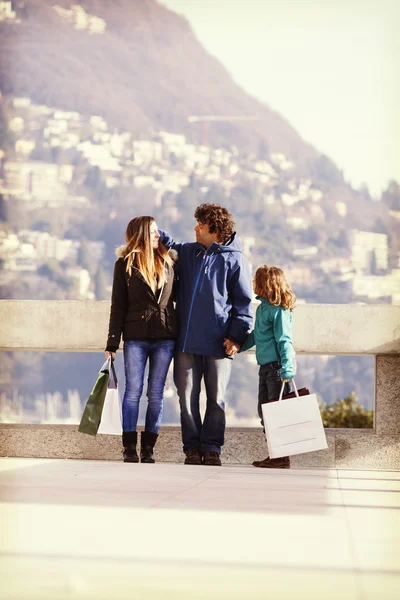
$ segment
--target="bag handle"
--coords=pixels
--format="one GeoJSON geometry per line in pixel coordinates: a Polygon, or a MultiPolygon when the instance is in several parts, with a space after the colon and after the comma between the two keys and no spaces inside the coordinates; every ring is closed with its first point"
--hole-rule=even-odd
{"type": "MultiPolygon", "coordinates": [[[[283,393],[285,385],[286,382],[283,381],[278,401],[281,401],[283,396],[283,393]]],[[[299,398],[299,396],[297,388],[293,377],[292,382],[293,386],[296,397],[299,398]]]]}
{"type": "Polygon", "coordinates": [[[110,379],[113,378],[115,386],[116,388],[118,385],[118,381],[114,365],[114,360],[110,355],[109,357],[104,364],[101,369],[100,372],[108,371],[109,375],[110,375],[110,379]]]}
{"type": "Polygon", "coordinates": [[[118,382],[116,373],[114,365],[114,359],[111,357],[110,356],[111,362],[111,373],[113,377],[116,388],[118,386],[118,382]]]}

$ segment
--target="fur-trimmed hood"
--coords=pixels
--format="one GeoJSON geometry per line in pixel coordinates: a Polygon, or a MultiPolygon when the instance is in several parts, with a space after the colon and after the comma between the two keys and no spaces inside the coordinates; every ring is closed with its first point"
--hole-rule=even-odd
{"type": "MultiPolygon", "coordinates": [[[[125,246],[120,246],[116,248],[115,253],[117,258],[120,258],[125,259],[125,254],[126,246],[124,245],[125,246]]],[[[175,263],[179,260],[179,256],[177,251],[173,249],[168,249],[168,254],[172,261],[175,263]]]]}
{"type": "Polygon", "coordinates": [[[168,253],[173,262],[175,263],[179,260],[179,256],[177,251],[171,248],[171,249],[168,250],[168,253]]]}

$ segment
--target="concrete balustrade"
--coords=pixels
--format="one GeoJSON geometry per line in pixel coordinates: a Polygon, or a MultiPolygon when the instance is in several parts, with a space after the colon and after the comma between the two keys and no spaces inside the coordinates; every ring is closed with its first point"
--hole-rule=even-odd
{"type": "MultiPolygon", "coordinates": [[[[339,429],[327,429],[328,450],[292,457],[293,466],[316,467],[400,469],[400,307],[385,305],[301,305],[296,309],[294,323],[294,343],[297,354],[374,355],[376,363],[375,425],[373,430],[339,429]]],[[[109,302],[83,301],[54,301],[2,300],[0,304],[0,349],[10,351],[76,351],[83,352],[103,350],[108,328],[109,302]]],[[[43,457],[121,460],[120,439],[116,436],[99,436],[95,438],[79,434],[75,425],[22,425],[0,424],[0,455],[18,457],[43,457]]],[[[227,428],[223,457],[226,463],[246,464],[265,455],[266,445],[260,428],[227,428]]],[[[158,461],[182,462],[180,427],[161,427],[157,451],[158,461]]]]}

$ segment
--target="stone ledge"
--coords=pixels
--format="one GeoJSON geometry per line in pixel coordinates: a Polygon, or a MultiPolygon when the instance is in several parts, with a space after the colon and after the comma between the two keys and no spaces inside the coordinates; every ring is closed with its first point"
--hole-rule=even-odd
{"type": "MultiPolygon", "coordinates": [[[[41,300],[37,301],[25,300],[0,300],[0,349],[6,350],[47,351],[73,351],[82,352],[103,350],[108,328],[110,303],[105,301],[41,300]]],[[[295,350],[300,354],[353,354],[357,355],[400,354],[399,324],[400,320],[400,306],[384,305],[306,304],[297,306],[293,327],[293,335],[295,350]]]]}
{"type": "MultiPolygon", "coordinates": [[[[0,424],[0,456],[8,457],[104,460],[121,461],[121,440],[119,436],[100,435],[96,437],[80,434],[77,429],[77,425],[44,425],[0,424]]],[[[328,450],[293,456],[292,461],[293,467],[316,468],[326,467],[351,468],[399,469],[400,440],[398,435],[377,435],[374,430],[361,430],[327,429],[328,450]]],[[[264,458],[267,454],[267,447],[261,428],[227,428],[225,445],[223,449],[223,461],[227,464],[249,465],[254,460],[264,458]]],[[[181,463],[183,458],[180,427],[165,426],[160,429],[160,435],[156,448],[156,457],[159,462],[181,463]]]]}
{"type": "Polygon", "coordinates": [[[375,383],[376,387],[375,408],[375,424],[376,430],[379,435],[397,435],[400,439],[400,356],[387,356],[380,355],[376,357],[376,378],[375,383]]]}
{"type": "Polygon", "coordinates": [[[362,469],[375,469],[396,470],[400,470],[400,436],[387,434],[382,435],[378,434],[372,436],[368,433],[359,431],[356,435],[352,435],[350,430],[342,431],[335,436],[335,467],[339,468],[362,469]]]}

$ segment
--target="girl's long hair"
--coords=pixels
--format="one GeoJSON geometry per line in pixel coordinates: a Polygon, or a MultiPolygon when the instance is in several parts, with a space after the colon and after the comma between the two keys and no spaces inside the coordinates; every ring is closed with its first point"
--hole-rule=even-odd
{"type": "Polygon", "coordinates": [[[151,244],[150,229],[155,220],[152,216],[140,216],[133,219],[129,222],[125,233],[126,245],[117,249],[117,256],[125,259],[126,263],[126,270],[131,276],[133,267],[138,269],[146,282],[154,292],[165,283],[165,275],[164,266],[166,262],[172,266],[173,262],[168,254],[168,250],[163,245],[159,243],[158,248],[154,249],[151,244]]]}
{"type": "Polygon", "coordinates": [[[263,298],[266,298],[272,305],[281,306],[285,309],[292,311],[295,309],[296,297],[294,293],[291,289],[282,270],[278,267],[263,265],[258,268],[253,279],[253,287],[255,294],[263,298]]]}

